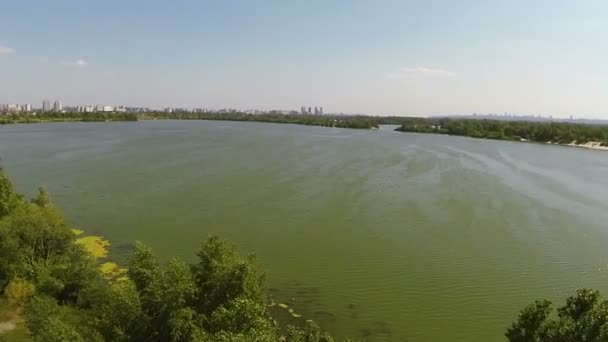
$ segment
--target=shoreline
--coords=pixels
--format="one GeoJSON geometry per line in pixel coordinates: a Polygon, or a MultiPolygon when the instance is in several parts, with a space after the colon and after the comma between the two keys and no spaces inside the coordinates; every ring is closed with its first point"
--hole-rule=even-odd
{"type": "Polygon", "coordinates": [[[438,135],[468,138],[482,140],[488,140],[509,142],[522,143],[542,144],[547,145],[561,146],[581,148],[591,150],[608,151],[608,146],[601,146],[602,142],[595,141],[591,141],[583,144],[577,144],[576,142],[566,143],[553,142],[549,141],[544,142],[540,141],[535,141],[521,138],[519,139],[496,139],[484,137],[475,137],[467,135],[450,134],[444,133],[430,132],[426,132],[404,131],[399,129],[395,129],[395,131],[401,133],[405,133],[431,135],[438,135]]]}
{"type": "Polygon", "coordinates": [[[146,113],[142,114],[131,114],[124,116],[94,116],[88,117],[87,115],[66,117],[15,117],[3,118],[0,114],[0,125],[23,124],[55,123],[66,122],[137,122],[163,120],[182,120],[205,121],[226,121],[289,124],[335,128],[358,129],[366,130],[377,129],[379,124],[376,118],[356,116],[340,117],[333,116],[307,115],[303,116],[289,115],[259,115],[255,116],[250,114],[244,115],[239,114],[197,115],[190,116],[172,115],[165,115],[158,113],[146,113]]]}
{"type": "Polygon", "coordinates": [[[559,144],[561,145],[573,147],[583,148],[587,149],[594,150],[608,151],[608,146],[604,146],[600,145],[603,143],[595,141],[591,141],[583,144],[578,144],[574,142],[567,144],[559,144]]]}

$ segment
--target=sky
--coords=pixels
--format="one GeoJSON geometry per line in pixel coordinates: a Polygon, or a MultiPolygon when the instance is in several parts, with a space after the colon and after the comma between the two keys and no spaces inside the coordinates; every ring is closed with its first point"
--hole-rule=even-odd
{"type": "Polygon", "coordinates": [[[210,1],[164,0],[77,0],[0,0],[0,103],[30,103],[38,108],[43,98],[62,101],[64,105],[99,104],[154,107],[189,107],[255,109],[298,109],[302,106],[323,106],[326,112],[408,115],[432,115],[486,113],[511,113],[563,117],[608,118],[608,0],[458,0],[395,1],[383,0],[220,0],[210,1]]]}

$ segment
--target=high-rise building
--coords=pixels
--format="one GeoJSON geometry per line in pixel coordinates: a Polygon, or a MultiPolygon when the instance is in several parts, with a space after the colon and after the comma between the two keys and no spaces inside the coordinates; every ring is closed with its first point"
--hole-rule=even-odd
{"type": "Polygon", "coordinates": [[[312,112],[311,107],[308,107],[308,114],[312,114],[312,112]]]}
{"type": "Polygon", "coordinates": [[[22,110],[25,112],[30,112],[32,111],[32,107],[31,104],[26,104],[22,105],[22,110]]]}
{"type": "Polygon", "coordinates": [[[323,115],[323,107],[319,107],[319,115],[323,115]]]}
{"type": "Polygon", "coordinates": [[[14,112],[12,113],[20,112],[22,109],[21,105],[15,104],[8,104],[6,110],[9,112],[14,112]]]}
{"type": "Polygon", "coordinates": [[[45,100],[42,101],[42,110],[43,112],[50,111],[51,109],[50,101],[45,99],[45,100]]]}
{"type": "Polygon", "coordinates": [[[61,112],[63,109],[61,101],[55,101],[53,105],[53,110],[56,112],[61,112]]]}

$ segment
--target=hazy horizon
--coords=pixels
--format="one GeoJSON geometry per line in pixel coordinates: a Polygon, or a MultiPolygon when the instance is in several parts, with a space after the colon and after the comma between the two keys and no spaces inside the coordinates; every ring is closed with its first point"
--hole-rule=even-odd
{"type": "Polygon", "coordinates": [[[2,6],[3,19],[0,23],[0,103],[30,103],[39,108],[42,99],[60,100],[65,104],[104,104],[154,107],[191,107],[257,109],[298,109],[302,106],[322,106],[326,112],[424,116],[481,113],[513,113],[559,117],[608,118],[608,47],[604,42],[608,34],[608,3],[597,0],[579,1],[511,1],[506,3],[477,1],[312,1],[300,2],[266,1],[262,4],[245,1],[181,1],[174,3],[155,1],[110,1],[91,3],[67,1],[6,1],[2,6]]]}

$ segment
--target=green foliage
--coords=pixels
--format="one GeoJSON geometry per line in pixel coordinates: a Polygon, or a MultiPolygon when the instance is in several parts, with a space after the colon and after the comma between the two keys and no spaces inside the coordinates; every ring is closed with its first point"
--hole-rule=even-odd
{"type": "Polygon", "coordinates": [[[34,341],[48,342],[61,341],[103,341],[103,337],[94,329],[90,326],[89,316],[80,311],[68,306],[59,305],[55,299],[47,296],[35,296],[24,306],[24,312],[27,326],[32,335],[34,341]]]}
{"type": "Polygon", "coordinates": [[[3,115],[0,119],[0,124],[53,122],[74,121],[90,122],[101,121],[129,121],[165,119],[182,120],[209,120],[262,122],[296,124],[332,127],[363,129],[378,128],[379,121],[376,117],[356,115],[290,115],[275,113],[253,115],[239,112],[218,112],[196,113],[183,111],[169,113],[163,112],[152,112],[136,114],[130,113],[100,112],[89,113],[71,112],[46,112],[35,115],[29,114],[11,114],[3,115]]]}
{"type": "Polygon", "coordinates": [[[73,112],[41,112],[43,113],[31,114],[20,114],[18,113],[2,115],[0,120],[0,124],[27,123],[58,122],[72,121],[77,122],[94,122],[117,121],[137,121],[138,119],[137,114],[117,112],[93,112],[89,113],[73,112]]]}
{"type": "Polygon", "coordinates": [[[583,289],[577,291],[576,295],[568,298],[565,305],[557,310],[557,317],[553,317],[551,304],[548,300],[537,301],[523,309],[517,320],[507,331],[505,335],[512,342],[526,342],[547,341],[551,342],[572,341],[608,341],[608,302],[603,300],[599,292],[595,290],[583,289]]]}
{"type": "Polygon", "coordinates": [[[244,334],[259,331],[272,331],[276,328],[273,322],[268,319],[265,303],[256,302],[250,299],[241,298],[237,298],[217,308],[212,314],[208,323],[211,331],[214,332],[229,331],[244,334]]]}
{"type": "Polygon", "coordinates": [[[377,118],[369,116],[362,116],[352,115],[348,116],[342,115],[338,116],[334,115],[302,115],[296,114],[292,115],[280,114],[276,113],[270,114],[256,114],[256,115],[237,112],[228,113],[220,112],[197,113],[187,112],[174,112],[170,113],[160,112],[156,112],[141,114],[139,118],[146,119],[165,119],[188,120],[211,120],[234,121],[245,121],[296,124],[345,128],[364,129],[377,128],[379,123],[377,118]]]}
{"type": "Polygon", "coordinates": [[[1,218],[11,213],[20,203],[21,197],[14,192],[12,183],[8,177],[0,167],[0,218],[1,218]]]}
{"type": "Polygon", "coordinates": [[[144,293],[151,287],[155,285],[160,279],[161,273],[160,264],[149,247],[139,242],[135,242],[135,250],[130,262],[129,267],[128,274],[130,278],[134,283],[139,292],[144,293]]]}
{"type": "Polygon", "coordinates": [[[198,263],[193,267],[197,290],[197,306],[206,316],[210,314],[221,305],[237,298],[249,299],[255,302],[264,302],[265,296],[263,289],[263,276],[257,269],[254,258],[251,254],[247,259],[241,258],[238,254],[235,246],[220,240],[216,235],[206,241],[197,255],[198,263]]]}
{"type": "Polygon", "coordinates": [[[287,341],[292,342],[333,342],[334,340],[332,337],[326,334],[322,333],[318,325],[312,321],[307,321],[305,327],[300,329],[295,327],[289,327],[287,337],[287,341]]]}
{"type": "Polygon", "coordinates": [[[552,310],[550,301],[545,300],[537,301],[523,309],[521,313],[519,314],[517,322],[513,324],[511,328],[508,329],[506,335],[509,340],[513,342],[520,342],[529,341],[527,342],[541,341],[546,333],[545,328],[545,324],[548,317],[552,310]]]}
{"type": "Polygon", "coordinates": [[[34,284],[26,280],[16,277],[15,276],[8,284],[4,290],[5,296],[9,305],[20,306],[34,294],[35,288],[34,284]]]}
{"type": "Polygon", "coordinates": [[[60,291],[55,294],[60,303],[64,304],[71,303],[69,304],[85,303],[81,295],[84,291],[95,284],[98,285],[103,282],[102,275],[99,270],[98,265],[94,257],[85,250],[83,246],[76,244],[72,244],[63,262],[50,268],[52,277],[59,281],[60,285],[60,291]]]}
{"type": "Polygon", "coordinates": [[[132,341],[146,334],[146,330],[150,324],[148,317],[144,314],[141,300],[134,283],[130,280],[126,280],[109,287],[96,288],[92,294],[88,293],[84,297],[92,297],[93,309],[98,312],[98,322],[97,327],[102,335],[109,341],[132,341]]]}
{"type": "Polygon", "coordinates": [[[514,141],[525,140],[544,143],[548,142],[564,144],[573,143],[582,144],[592,141],[608,145],[608,126],[574,124],[570,123],[544,122],[505,121],[489,120],[461,119],[443,118],[402,118],[398,121],[402,126],[396,130],[407,132],[432,133],[467,136],[471,137],[514,141]]]}
{"type": "Polygon", "coordinates": [[[203,245],[198,255],[199,262],[194,265],[189,265],[175,258],[163,269],[150,248],[140,243],[136,244],[135,251],[128,268],[128,274],[137,292],[143,314],[149,323],[140,339],[150,341],[187,341],[201,339],[205,336],[210,338],[216,335],[226,336],[230,335],[251,336],[258,334],[277,337],[275,323],[268,317],[262,285],[262,277],[257,270],[252,257],[244,259],[239,256],[234,246],[222,241],[216,237],[211,237],[203,245]]]}
{"type": "Polygon", "coordinates": [[[45,207],[49,205],[51,205],[51,200],[47,190],[43,187],[39,187],[38,189],[38,193],[36,197],[32,199],[32,203],[36,204],[41,207],[45,207]]]}
{"type": "Polygon", "coordinates": [[[83,342],[88,341],[83,336],[78,333],[76,329],[55,316],[50,316],[44,322],[40,329],[36,330],[34,334],[34,342],[64,342],[69,341],[78,342],[82,341],[83,342]]]}
{"type": "Polygon", "coordinates": [[[0,222],[0,290],[4,289],[10,280],[16,277],[21,272],[22,266],[22,261],[20,255],[21,251],[20,251],[18,242],[14,237],[9,228],[4,225],[0,222]]]}
{"type": "Polygon", "coordinates": [[[13,210],[11,214],[5,217],[0,223],[1,226],[8,230],[9,238],[13,239],[18,246],[19,252],[19,257],[24,264],[25,277],[32,277],[35,272],[37,267],[43,267],[48,265],[57,259],[64,257],[68,252],[72,246],[74,238],[62,215],[52,206],[41,207],[37,205],[28,203],[24,203],[13,210]]]}

